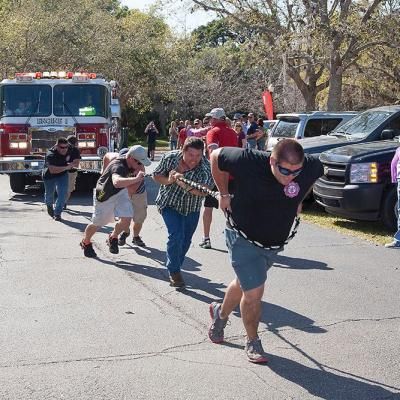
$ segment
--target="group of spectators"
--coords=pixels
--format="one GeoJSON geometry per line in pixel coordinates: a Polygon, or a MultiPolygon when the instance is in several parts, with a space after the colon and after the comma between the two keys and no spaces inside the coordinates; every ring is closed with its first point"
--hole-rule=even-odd
{"type": "MultiPolygon", "coordinates": [[[[237,136],[237,146],[241,148],[247,148],[261,150],[265,150],[266,143],[268,132],[264,127],[264,122],[262,118],[256,119],[254,113],[245,114],[235,113],[232,119],[228,118],[225,114],[220,118],[225,122],[226,126],[233,129],[237,136]]],[[[168,132],[170,146],[170,150],[181,149],[187,137],[195,136],[205,139],[208,131],[211,127],[210,123],[211,119],[207,114],[203,119],[185,120],[176,120],[172,121],[168,132]]]]}

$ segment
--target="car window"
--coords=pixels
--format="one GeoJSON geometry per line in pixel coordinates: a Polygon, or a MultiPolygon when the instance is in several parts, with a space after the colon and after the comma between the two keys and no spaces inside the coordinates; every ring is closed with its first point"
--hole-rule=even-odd
{"type": "Polygon", "coordinates": [[[280,119],[275,126],[273,130],[273,136],[275,137],[279,137],[294,138],[299,122],[300,122],[298,118],[294,118],[292,119],[280,119]]]}
{"type": "Polygon", "coordinates": [[[398,117],[391,121],[385,129],[396,129],[400,130],[400,117],[398,117]]]}
{"type": "Polygon", "coordinates": [[[387,120],[393,114],[389,111],[377,110],[368,110],[351,119],[347,122],[335,130],[337,132],[344,133],[350,138],[354,140],[359,140],[363,139],[387,120]]]}
{"type": "Polygon", "coordinates": [[[321,135],[325,135],[334,129],[342,120],[341,118],[336,118],[334,119],[312,119],[307,122],[304,133],[304,137],[312,137],[321,135]]]}

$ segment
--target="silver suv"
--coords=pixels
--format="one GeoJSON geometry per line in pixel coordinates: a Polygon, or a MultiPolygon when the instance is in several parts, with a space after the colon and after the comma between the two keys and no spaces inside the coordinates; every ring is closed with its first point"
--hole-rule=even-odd
{"type": "Polygon", "coordinates": [[[273,128],[268,139],[267,150],[271,150],[279,140],[286,138],[293,138],[297,140],[305,138],[326,135],[334,129],[346,122],[358,114],[357,112],[335,112],[316,111],[312,112],[304,113],[277,114],[278,121],[273,128]]]}

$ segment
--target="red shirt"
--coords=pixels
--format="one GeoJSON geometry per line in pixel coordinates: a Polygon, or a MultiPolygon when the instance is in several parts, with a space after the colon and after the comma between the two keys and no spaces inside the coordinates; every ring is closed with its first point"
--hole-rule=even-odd
{"type": "Polygon", "coordinates": [[[207,146],[214,144],[220,147],[238,147],[238,138],[236,133],[233,129],[228,127],[225,121],[219,121],[215,123],[212,129],[207,132],[206,139],[207,146]]]}
{"type": "Polygon", "coordinates": [[[180,142],[184,142],[186,140],[187,134],[186,128],[182,128],[179,132],[178,137],[180,142]]]}

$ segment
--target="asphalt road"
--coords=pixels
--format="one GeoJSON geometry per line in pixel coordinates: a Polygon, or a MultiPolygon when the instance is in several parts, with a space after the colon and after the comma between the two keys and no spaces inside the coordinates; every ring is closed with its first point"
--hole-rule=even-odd
{"type": "Polygon", "coordinates": [[[105,241],[109,227],[102,229],[94,238],[99,259],[85,259],[78,244],[91,214],[91,195],[75,193],[63,223],[52,221],[47,215],[40,190],[30,189],[25,195],[15,195],[9,189],[7,176],[0,177],[0,399],[59,399],[77,400],[94,399],[287,399],[368,400],[400,399],[400,253],[302,222],[297,236],[279,257],[279,263],[270,271],[264,299],[260,334],[270,360],[266,366],[249,364],[243,353],[244,331],[238,312],[233,315],[226,330],[226,343],[222,345],[211,344],[206,336],[209,323],[208,303],[222,298],[227,284],[233,277],[222,235],[224,222],[221,214],[216,213],[212,233],[213,250],[200,249],[201,226],[197,230],[184,267],[184,277],[189,287],[178,292],[169,286],[163,262],[165,256],[166,230],[154,204],[156,185],[149,180],[148,188],[150,201],[149,216],[143,230],[143,238],[149,247],[141,249],[125,245],[117,256],[109,253],[105,241]]]}

